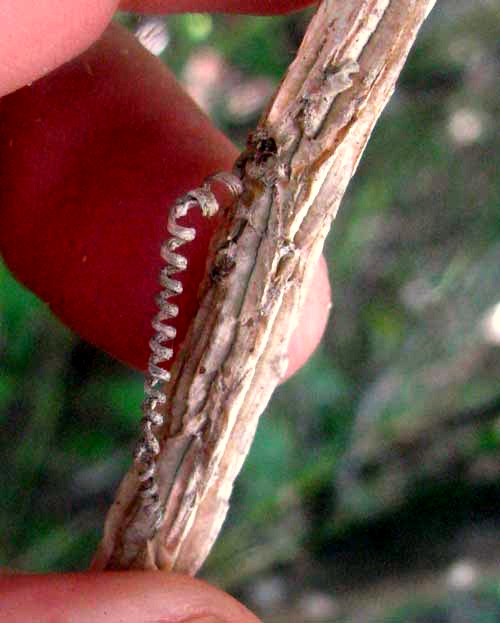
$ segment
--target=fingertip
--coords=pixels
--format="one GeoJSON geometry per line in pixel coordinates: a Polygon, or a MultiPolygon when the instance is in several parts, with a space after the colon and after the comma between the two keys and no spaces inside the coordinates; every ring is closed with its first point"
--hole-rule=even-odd
{"type": "Polygon", "coordinates": [[[136,623],[158,621],[165,623],[185,623],[212,619],[221,623],[258,623],[258,619],[241,604],[226,593],[202,581],[186,576],[155,571],[118,572],[42,575],[16,575],[0,577],[0,617],[10,623],[69,621],[73,623],[136,623]]]}
{"type": "Polygon", "coordinates": [[[118,5],[118,0],[75,0],[68,2],[61,0],[17,0],[2,3],[0,26],[0,95],[4,95],[31,82],[44,75],[89,47],[105,29],[118,5]]]}

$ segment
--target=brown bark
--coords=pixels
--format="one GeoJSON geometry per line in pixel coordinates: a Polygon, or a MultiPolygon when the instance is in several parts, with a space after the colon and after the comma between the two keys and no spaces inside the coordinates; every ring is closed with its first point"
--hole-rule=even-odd
{"type": "Polygon", "coordinates": [[[160,495],[165,511],[162,525],[152,537],[137,494],[139,484],[135,466],[125,477],[106,521],[104,536],[94,564],[95,568],[158,568],[194,574],[205,560],[225,518],[234,481],[249,449],[260,415],[286,369],[286,349],[306,290],[314,286],[312,273],[341,200],[377,120],[393,92],[399,74],[420,27],[435,0],[327,0],[321,4],[308,29],[300,49],[239,161],[245,192],[225,217],[224,226],[216,237],[198,311],[174,367],[168,389],[167,422],[161,431],[161,450],[157,464],[160,495]]]}

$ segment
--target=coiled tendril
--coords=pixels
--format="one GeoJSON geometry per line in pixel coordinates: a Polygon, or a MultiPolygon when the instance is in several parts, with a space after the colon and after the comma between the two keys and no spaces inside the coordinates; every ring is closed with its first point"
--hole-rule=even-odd
{"type": "Polygon", "coordinates": [[[134,458],[138,472],[138,477],[141,483],[139,493],[142,499],[142,509],[150,516],[154,517],[154,524],[157,528],[162,519],[161,506],[156,471],[156,461],[160,451],[160,442],[156,431],[164,423],[164,416],[161,409],[168,399],[163,386],[171,379],[171,373],[161,366],[173,357],[173,349],[166,345],[176,337],[176,328],[166,323],[180,314],[178,306],[170,302],[171,298],[182,293],[182,283],[172,275],[185,271],[187,267],[187,259],[176,251],[182,245],[195,239],[196,229],[179,225],[177,219],[186,215],[191,208],[198,205],[204,216],[211,217],[219,210],[219,205],[209,183],[214,180],[224,183],[235,198],[241,194],[243,189],[241,180],[233,174],[224,172],[213,175],[206,179],[202,187],[189,192],[174,203],[169,212],[167,230],[171,236],[162,245],[160,254],[166,264],[160,271],[159,282],[163,289],[157,297],[156,302],[159,310],[151,323],[155,333],[149,344],[151,353],[144,385],[145,396],[142,405],[141,436],[134,453],[134,458]]]}

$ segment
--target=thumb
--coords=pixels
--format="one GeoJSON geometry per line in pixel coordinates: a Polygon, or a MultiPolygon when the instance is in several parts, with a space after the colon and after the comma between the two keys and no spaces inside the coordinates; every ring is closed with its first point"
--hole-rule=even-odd
{"type": "Polygon", "coordinates": [[[22,575],[0,576],[0,623],[49,623],[55,621],[69,621],[78,623],[258,623],[258,619],[243,606],[227,594],[201,581],[190,577],[158,572],[126,572],[87,573],[46,575],[22,575]]]}

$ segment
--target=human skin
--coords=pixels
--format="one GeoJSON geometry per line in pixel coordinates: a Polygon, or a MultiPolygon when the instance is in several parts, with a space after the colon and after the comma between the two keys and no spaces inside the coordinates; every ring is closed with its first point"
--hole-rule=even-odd
{"type": "MultiPolygon", "coordinates": [[[[130,365],[144,369],[159,268],[158,250],[165,233],[165,218],[167,206],[180,194],[196,186],[211,172],[230,169],[237,153],[233,146],[187,98],[166,68],[139,46],[133,37],[117,26],[107,27],[118,2],[109,0],[15,0],[3,3],[0,24],[0,110],[0,251],[13,273],[52,307],[65,323],[88,340],[130,365]]],[[[227,595],[199,581],[181,576],[144,572],[6,576],[0,577],[0,622],[91,621],[145,621],[180,622],[211,615],[221,621],[256,622],[255,617],[227,595]]],[[[325,263],[321,262],[312,293],[301,312],[306,320],[295,333],[289,350],[289,374],[301,366],[318,343],[326,323],[330,301],[325,263]]],[[[125,8],[143,11],[224,10],[235,12],[278,13],[306,5],[305,1],[144,0],[128,1],[125,8]]],[[[181,340],[196,306],[196,288],[203,273],[208,239],[217,223],[192,215],[199,233],[195,242],[184,248],[191,265],[184,279],[185,292],[175,300],[183,311],[177,326],[181,340]]]]}

